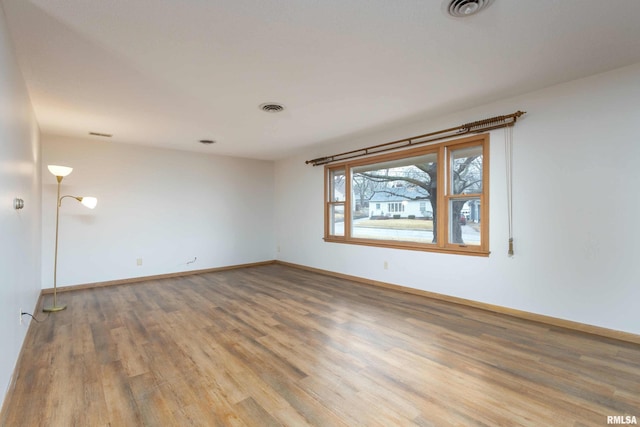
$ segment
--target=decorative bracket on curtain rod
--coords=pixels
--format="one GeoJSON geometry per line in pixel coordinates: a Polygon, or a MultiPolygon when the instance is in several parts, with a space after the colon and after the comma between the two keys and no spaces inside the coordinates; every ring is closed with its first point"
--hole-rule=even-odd
{"type": "Polygon", "coordinates": [[[475,133],[479,133],[505,127],[514,126],[518,118],[527,113],[522,111],[518,111],[512,114],[494,117],[465,124],[451,128],[437,131],[413,137],[385,143],[368,147],[305,161],[306,164],[311,164],[314,166],[324,165],[330,163],[384,152],[406,148],[412,146],[429,143],[466,134],[475,133]]]}

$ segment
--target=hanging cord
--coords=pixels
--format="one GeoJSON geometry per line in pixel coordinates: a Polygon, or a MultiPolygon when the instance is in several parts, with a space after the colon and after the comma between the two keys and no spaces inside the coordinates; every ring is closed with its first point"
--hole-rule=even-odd
{"type": "Polygon", "coordinates": [[[507,126],[504,131],[505,139],[505,163],[507,191],[508,228],[508,233],[509,237],[508,244],[508,256],[512,257],[514,255],[513,242],[513,217],[512,194],[512,188],[513,178],[512,174],[513,152],[513,126],[507,126]]]}

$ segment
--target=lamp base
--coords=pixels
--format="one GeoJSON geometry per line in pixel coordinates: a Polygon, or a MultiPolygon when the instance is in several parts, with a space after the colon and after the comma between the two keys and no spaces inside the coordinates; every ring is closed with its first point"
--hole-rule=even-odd
{"type": "Polygon", "coordinates": [[[43,310],[43,312],[56,312],[60,311],[65,310],[67,306],[65,305],[59,306],[55,305],[55,306],[44,307],[43,310]]]}

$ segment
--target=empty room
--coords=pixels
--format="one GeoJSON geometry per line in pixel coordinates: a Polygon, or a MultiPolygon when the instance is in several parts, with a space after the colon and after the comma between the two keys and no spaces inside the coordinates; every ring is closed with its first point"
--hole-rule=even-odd
{"type": "Polygon", "coordinates": [[[0,426],[574,426],[637,425],[640,418],[640,237],[634,220],[640,216],[640,3],[636,0],[347,0],[128,0],[0,0],[0,342],[0,426]]]}

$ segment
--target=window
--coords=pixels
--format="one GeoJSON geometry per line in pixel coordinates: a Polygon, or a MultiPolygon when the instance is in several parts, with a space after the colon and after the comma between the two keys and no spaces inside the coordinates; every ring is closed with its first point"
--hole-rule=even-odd
{"type": "Polygon", "coordinates": [[[402,202],[395,202],[393,203],[388,203],[388,211],[391,212],[404,212],[404,203],[402,202]]]}
{"type": "Polygon", "coordinates": [[[345,236],[344,230],[345,194],[345,169],[332,169],[329,174],[330,175],[327,195],[328,203],[328,214],[331,218],[325,223],[329,224],[329,228],[325,232],[326,235],[337,236],[345,236]]]}
{"type": "Polygon", "coordinates": [[[335,242],[485,256],[489,254],[488,235],[488,209],[489,205],[488,168],[489,135],[485,134],[368,158],[361,158],[325,166],[326,184],[325,241],[335,242]]]}

